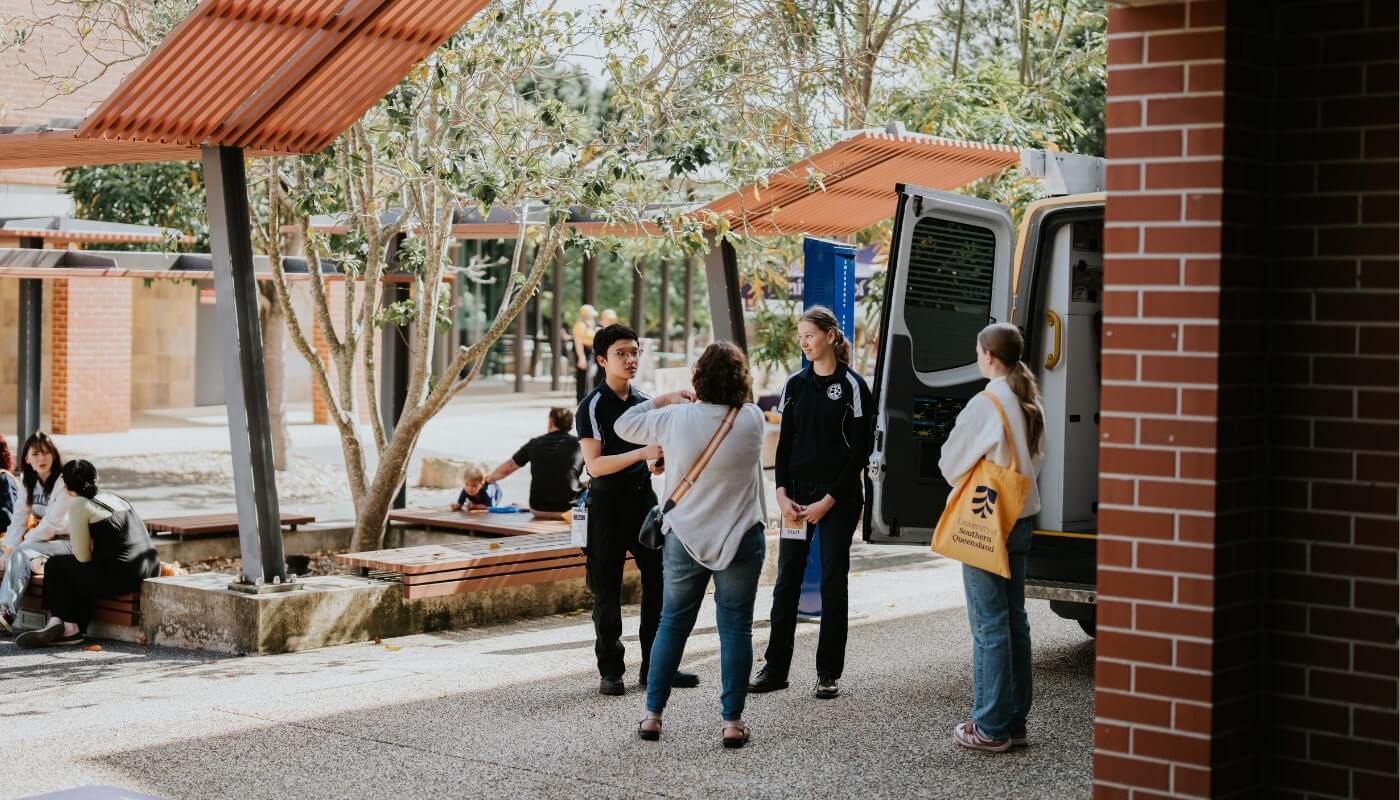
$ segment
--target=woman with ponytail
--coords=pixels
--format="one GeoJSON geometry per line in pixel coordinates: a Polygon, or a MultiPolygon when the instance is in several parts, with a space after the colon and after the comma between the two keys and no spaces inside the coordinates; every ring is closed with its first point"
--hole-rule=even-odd
{"type": "Polygon", "coordinates": [[[1039,512],[1040,500],[1035,483],[1043,453],[1044,414],[1035,378],[1022,361],[1024,341],[1015,325],[1000,323],[987,326],[977,336],[976,353],[980,373],[989,380],[985,392],[974,397],[962,410],[942,450],[939,467],[949,485],[958,486],[983,457],[1005,468],[1015,461],[1018,471],[1031,479],[1031,488],[1019,519],[1007,538],[1010,579],[963,564],[966,601],[973,640],[973,698],[971,719],[958,725],[953,732],[956,742],[967,748],[999,752],[1027,744],[1026,721],[1032,700],[1031,647],[1030,632],[1024,599],[1026,560],[1032,537],[1032,518],[1039,512]]]}
{"type": "Polygon", "coordinates": [[[765,665],[749,685],[749,691],[759,693],[787,688],[801,587],[814,532],[817,528],[822,571],[821,584],[822,611],[816,661],[816,698],[836,698],[844,666],[847,634],[849,553],[854,532],[860,521],[864,491],[863,472],[873,446],[873,398],[863,378],[849,366],[850,347],[831,310],[816,305],[803,314],[798,324],[799,343],[810,365],[788,379],[779,407],[782,417],[776,460],[777,497],[783,517],[805,530],[805,538],[781,538],[765,665]]]}
{"type": "Polygon", "coordinates": [[[43,628],[21,634],[15,644],[24,648],[81,643],[96,600],[140,591],[141,581],[159,575],[159,561],[145,524],[125,499],[99,488],[97,471],[91,463],[78,459],[63,464],[61,478],[69,496],[67,525],[72,547],[72,554],[50,556],[45,568],[44,605],[53,614],[43,628]]]}

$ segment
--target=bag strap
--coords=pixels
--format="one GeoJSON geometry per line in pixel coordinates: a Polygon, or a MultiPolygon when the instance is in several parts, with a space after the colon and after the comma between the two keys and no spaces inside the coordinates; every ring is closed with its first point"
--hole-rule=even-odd
{"type": "Polygon", "coordinates": [[[998,398],[989,390],[985,390],[981,394],[987,397],[995,407],[1002,421],[1004,434],[1010,446],[1011,452],[1011,463],[1009,468],[1014,472],[1019,472],[1016,442],[1009,425],[1009,420],[1003,407],[998,398]]]}
{"type": "Polygon", "coordinates": [[[740,408],[730,407],[715,432],[690,469],[681,480],[668,498],[661,513],[669,512],[683,496],[687,493],[711,459],[726,436],[733,427],[740,408]]]}

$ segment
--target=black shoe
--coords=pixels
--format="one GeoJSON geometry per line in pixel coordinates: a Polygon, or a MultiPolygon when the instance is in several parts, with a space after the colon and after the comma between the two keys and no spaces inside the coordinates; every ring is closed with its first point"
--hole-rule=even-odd
{"type": "Polygon", "coordinates": [[[70,636],[63,636],[64,623],[54,617],[49,623],[40,629],[23,633],[18,636],[15,641],[17,647],[26,649],[42,647],[52,645],[72,645],[81,644],[84,640],[83,634],[78,632],[70,636]]]}
{"type": "MultiPolygon", "coordinates": [[[[672,688],[694,688],[699,686],[699,676],[693,673],[681,671],[677,671],[674,676],[672,682],[672,688]]],[[[648,672],[644,670],[640,673],[639,682],[639,686],[646,688],[648,679],[648,672]]]]}
{"type": "Polygon", "coordinates": [[[815,698],[822,699],[832,699],[838,697],[840,692],[836,679],[819,677],[813,693],[815,698]]]}
{"type": "Polygon", "coordinates": [[[621,696],[626,694],[624,682],[620,679],[601,678],[599,690],[600,694],[610,696],[621,696]]]}
{"type": "Polygon", "coordinates": [[[769,673],[767,667],[763,667],[758,673],[749,683],[748,688],[748,693],[765,693],[784,689],[788,688],[789,684],[787,680],[778,680],[773,678],[769,673]]]}

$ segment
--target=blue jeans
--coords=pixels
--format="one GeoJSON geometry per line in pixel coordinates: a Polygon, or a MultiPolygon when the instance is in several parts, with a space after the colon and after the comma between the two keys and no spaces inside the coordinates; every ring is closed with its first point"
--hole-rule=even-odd
{"type": "Polygon", "coordinates": [[[1030,631],[1024,596],[1027,556],[1032,537],[1031,518],[1018,520],[1007,539],[1011,579],[967,565],[963,566],[966,601],[973,642],[973,698],[972,719],[985,735],[998,740],[1006,740],[1012,730],[1024,726],[1032,703],[1032,661],[1030,631]]]}
{"type": "Polygon", "coordinates": [[[710,577],[714,577],[717,624],[720,640],[722,717],[727,721],[742,720],[752,660],[752,625],[756,591],[766,548],[762,525],[756,525],[745,533],[733,560],[725,569],[714,572],[696,562],[674,534],[666,536],[663,553],[664,598],[660,625],[652,647],[649,668],[646,705],[649,711],[659,714],[664,710],[688,637],[693,629],[710,577]]]}
{"type": "Polygon", "coordinates": [[[16,613],[31,576],[31,561],[56,555],[72,554],[71,540],[65,538],[23,543],[10,553],[0,587],[0,609],[11,614],[16,613]]]}

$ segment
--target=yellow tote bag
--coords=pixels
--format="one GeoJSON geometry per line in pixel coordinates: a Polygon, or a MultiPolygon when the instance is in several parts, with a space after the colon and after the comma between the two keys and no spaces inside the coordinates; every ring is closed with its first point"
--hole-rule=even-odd
{"type": "Polygon", "coordinates": [[[1012,444],[1012,461],[1009,467],[1003,467],[983,457],[968,474],[961,486],[956,487],[939,520],[932,543],[934,552],[1010,579],[1006,541],[1024,506],[1032,486],[1031,478],[1017,472],[1016,450],[1008,419],[1001,404],[990,391],[983,391],[1000,415],[1006,440],[1012,444]]]}

